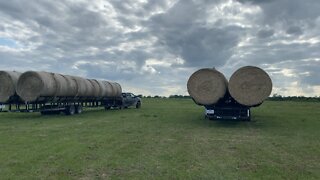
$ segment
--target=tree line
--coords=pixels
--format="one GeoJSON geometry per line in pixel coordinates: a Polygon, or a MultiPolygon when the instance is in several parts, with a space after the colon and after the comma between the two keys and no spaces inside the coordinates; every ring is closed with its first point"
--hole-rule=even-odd
{"type": "MultiPolygon", "coordinates": [[[[267,99],[267,100],[272,101],[301,101],[316,102],[320,102],[320,96],[311,97],[299,96],[283,96],[279,94],[274,94],[267,99]]],[[[176,95],[164,96],[156,95],[152,96],[150,95],[146,96],[142,95],[137,95],[141,98],[161,98],[165,99],[168,98],[173,99],[171,98],[180,99],[191,99],[191,97],[187,95],[176,95]]]]}

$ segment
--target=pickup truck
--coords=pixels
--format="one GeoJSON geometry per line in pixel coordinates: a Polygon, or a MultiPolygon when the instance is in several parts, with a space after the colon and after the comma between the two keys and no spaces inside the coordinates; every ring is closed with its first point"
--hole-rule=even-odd
{"type": "Polygon", "coordinates": [[[133,106],[138,109],[139,108],[141,107],[141,98],[140,98],[137,96],[131,93],[122,93],[122,106],[119,108],[127,108],[131,106],[133,106]]]}

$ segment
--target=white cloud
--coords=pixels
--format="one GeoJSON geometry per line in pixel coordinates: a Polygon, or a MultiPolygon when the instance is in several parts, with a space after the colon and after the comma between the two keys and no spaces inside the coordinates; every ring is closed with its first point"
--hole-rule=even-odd
{"type": "Polygon", "coordinates": [[[245,65],[256,65],[266,69],[273,79],[274,85],[274,91],[283,95],[306,95],[310,96],[319,95],[320,77],[320,18],[319,14],[320,2],[316,0],[303,1],[297,0],[266,1],[250,0],[205,1],[185,0],[130,0],[126,1],[110,0],[84,1],[86,0],[40,1],[21,4],[21,0],[0,1],[0,38],[10,39],[16,45],[0,44],[0,69],[25,71],[26,70],[42,70],[84,76],[91,78],[106,79],[120,82],[124,88],[142,94],[159,95],[186,94],[186,83],[188,78],[196,69],[204,67],[215,67],[225,73],[228,78],[238,67],[245,65]]]}

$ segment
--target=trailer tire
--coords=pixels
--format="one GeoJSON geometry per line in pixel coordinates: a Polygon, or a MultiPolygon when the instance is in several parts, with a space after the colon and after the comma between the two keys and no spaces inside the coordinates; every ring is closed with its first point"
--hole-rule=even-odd
{"type": "Polygon", "coordinates": [[[81,105],[77,105],[75,110],[76,112],[74,113],[78,114],[81,114],[83,111],[83,107],[81,105]]]}
{"type": "Polygon", "coordinates": [[[74,115],[76,111],[76,110],[74,105],[70,105],[69,107],[68,105],[65,111],[65,114],[68,115],[74,115]]]}

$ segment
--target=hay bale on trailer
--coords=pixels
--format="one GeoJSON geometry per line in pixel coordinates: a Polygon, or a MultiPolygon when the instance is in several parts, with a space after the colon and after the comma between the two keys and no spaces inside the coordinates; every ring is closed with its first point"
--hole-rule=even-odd
{"type": "Polygon", "coordinates": [[[86,96],[88,89],[88,85],[85,80],[85,79],[82,78],[77,76],[69,76],[76,82],[77,86],[77,92],[75,96],[80,97],[78,96],[82,97],[86,96]]]}
{"type": "Polygon", "coordinates": [[[116,96],[116,92],[115,92],[116,90],[113,84],[114,83],[112,83],[108,81],[102,81],[102,82],[104,85],[106,89],[106,90],[104,94],[106,97],[114,97],[116,96]]]}
{"type": "Polygon", "coordinates": [[[0,71],[0,102],[4,103],[10,100],[10,98],[16,94],[16,90],[18,79],[19,78],[21,74],[20,72],[12,71],[0,71]]]}
{"type": "Polygon", "coordinates": [[[64,93],[66,95],[64,96],[73,97],[77,96],[78,92],[78,85],[74,77],[73,76],[65,75],[60,75],[62,76],[66,79],[67,83],[67,86],[68,92],[64,93]]]}
{"type": "Polygon", "coordinates": [[[115,82],[113,82],[113,86],[115,89],[115,93],[114,97],[121,97],[122,93],[122,89],[120,85],[121,84],[119,84],[115,82]]]}
{"type": "Polygon", "coordinates": [[[87,97],[93,97],[94,95],[94,88],[92,84],[88,79],[84,79],[84,80],[86,87],[87,90],[84,96],[87,97]]]}
{"type": "Polygon", "coordinates": [[[21,98],[23,100],[27,102],[29,102],[36,101],[39,97],[44,96],[55,96],[57,87],[57,84],[55,80],[54,75],[53,73],[43,72],[28,71],[24,73],[20,76],[20,77],[17,84],[17,93],[21,98]]]}
{"type": "Polygon", "coordinates": [[[228,83],[227,80],[224,75],[215,69],[213,68],[205,68],[197,71],[192,74],[189,79],[187,85],[188,92],[197,104],[202,105],[212,105],[216,103],[226,95],[228,83]]]}
{"type": "Polygon", "coordinates": [[[91,84],[93,89],[92,88],[93,92],[92,90],[92,96],[95,97],[100,97],[101,91],[102,91],[99,84],[97,80],[92,79],[88,79],[88,80],[91,84]]]}
{"type": "Polygon", "coordinates": [[[55,96],[74,96],[75,93],[72,88],[71,85],[66,77],[60,74],[54,73],[53,76],[56,82],[57,87],[56,89],[55,96]]]}
{"type": "Polygon", "coordinates": [[[40,97],[57,97],[55,96],[64,97],[86,97],[94,98],[105,97],[120,97],[122,92],[121,87],[118,83],[113,83],[106,81],[99,81],[92,79],[86,79],[79,77],[75,76],[63,75],[54,73],[42,72],[28,71],[21,75],[18,81],[17,89],[17,93],[24,101],[29,102],[33,102],[39,100],[40,97]]]}
{"type": "Polygon", "coordinates": [[[108,93],[108,88],[107,90],[108,87],[102,82],[104,81],[94,80],[99,86],[99,90],[100,88],[99,93],[99,97],[106,97],[108,93]]]}
{"type": "Polygon", "coordinates": [[[231,77],[229,81],[228,89],[231,96],[239,103],[246,106],[255,106],[260,104],[271,94],[272,88],[272,83],[271,79],[267,73],[263,70],[257,67],[251,66],[246,66],[237,70],[231,77]]]}

